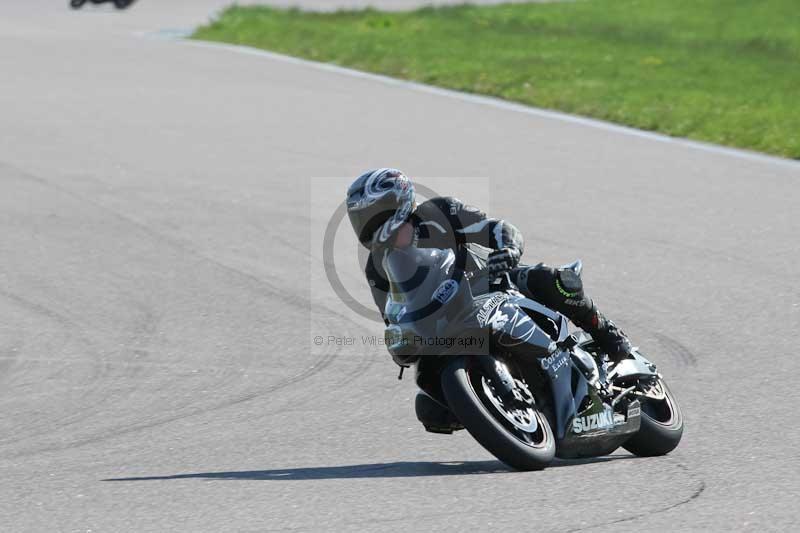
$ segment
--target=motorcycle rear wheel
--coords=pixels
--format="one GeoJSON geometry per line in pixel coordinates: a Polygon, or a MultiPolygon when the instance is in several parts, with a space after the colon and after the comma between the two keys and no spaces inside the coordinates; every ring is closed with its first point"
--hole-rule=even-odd
{"type": "Polygon", "coordinates": [[[546,417],[533,402],[526,410],[526,418],[522,418],[523,422],[515,424],[509,411],[504,414],[498,398],[490,399],[491,387],[485,384],[494,377],[485,372],[486,365],[471,364],[468,357],[457,357],[442,373],[442,386],[445,397],[451,410],[471,435],[485,448],[505,464],[517,470],[541,470],[552,462],[556,452],[555,438],[546,417]],[[535,428],[530,431],[525,431],[519,427],[535,428]]]}
{"type": "Polygon", "coordinates": [[[662,389],[664,398],[660,400],[653,400],[649,399],[641,400],[641,422],[639,431],[623,444],[624,448],[635,455],[645,457],[665,455],[676,448],[682,437],[684,426],[683,414],[672,393],[663,380],[659,379],[656,385],[662,389]]]}

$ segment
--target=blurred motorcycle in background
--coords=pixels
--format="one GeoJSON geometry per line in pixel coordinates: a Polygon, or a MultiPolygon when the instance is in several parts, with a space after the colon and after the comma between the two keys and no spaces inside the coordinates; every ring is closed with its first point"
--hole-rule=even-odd
{"type": "Polygon", "coordinates": [[[70,6],[74,9],[78,9],[88,2],[90,2],[94,4],[98,4],[106,2],[113,2],[116,8],[120,9],[124,9],[130,6],[135,0],[70,0],[70,6]]]}

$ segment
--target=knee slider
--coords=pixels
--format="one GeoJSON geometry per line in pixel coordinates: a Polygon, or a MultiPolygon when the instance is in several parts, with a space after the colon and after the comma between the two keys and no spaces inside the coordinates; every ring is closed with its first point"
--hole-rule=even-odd
{"type": "Polygon", "coordinates": [[[570,269],[559,269],[557,273],[556,282],[556,287],[561,295],[567,298],[580,298],[583,294],[583,285],[580,276],[570,269]]]}

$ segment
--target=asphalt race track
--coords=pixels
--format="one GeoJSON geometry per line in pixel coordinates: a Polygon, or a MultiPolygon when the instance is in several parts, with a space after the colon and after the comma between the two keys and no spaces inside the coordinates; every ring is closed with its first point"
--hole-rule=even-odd
{"type": "MultiPolygon", "coordinates": [[[[141,0],[124,13],[105,5],[71,12],[63,1],[25,0],[0,6],[0,530],[5,531],[306,531],[487,530],[490,525],[529,531],[788,531],[798,523],[798,385],[800,167],[799,163],[697,145],[436,92],[224,47],[197,45],[166,37],[208,19],[224,0],[141,0]],[[583,258],[586,283],[599,303],[659,365],[683,405],[688,425],[681,446],[667,458],[637,459],[624,452],[596,460],[559,463],[539,473],[511,473],[464,433],[444,437],[425,433],[414,417],[412,380],[396,381],[396,368],[380,347],[314,345],[312,337],[381,335],[380,326],[352,312],[335,297],[321,276],[321,233],[346,179],[371,166],[403,167],[411,176],[449,178],[459,195],[518,225],[527,237],[526,260],[556,263],[583,258]]],[[[343,282],[363,302],[368,290],[356,268],[338,268],[343,282]]],[[[355,257],[354,240],[343,230],[336,242],[337,255],[355,257]]]]}

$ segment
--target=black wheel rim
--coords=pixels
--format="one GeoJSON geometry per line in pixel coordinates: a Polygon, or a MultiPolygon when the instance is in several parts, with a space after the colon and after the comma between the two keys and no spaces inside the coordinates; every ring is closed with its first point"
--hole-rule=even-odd
{"type": "Polygon", "coordinates": [[[529,405],[519,404],[512,406],[505,406],[501,397],[495,393],[491,383],[493,376],[487,375],[478,369],[470,369],[468,373],[468,380],[473,391],[493,418],[518,440],[527,446],[535,448],[544,448],[550,443],[546,427],[547,421],[540,411],[536,408],[534,399],[523,380],[515,378],[515,387],[525,387],[520,391],[523,397],[527,394],[531,396],[529,405]]]}
{"type": "Polygon", "coordinates": [[[660,399],[647,399],[642,402],[642,412],[655,422],[663,426],[670,426],[674,424],[675,418],[675,413],[674,406],[671,395],[660,379],[655,381],[647,392],[652,392],[664,398],[660,399]]]}

